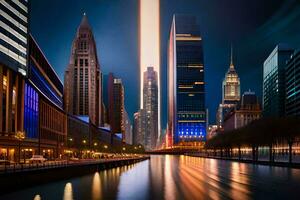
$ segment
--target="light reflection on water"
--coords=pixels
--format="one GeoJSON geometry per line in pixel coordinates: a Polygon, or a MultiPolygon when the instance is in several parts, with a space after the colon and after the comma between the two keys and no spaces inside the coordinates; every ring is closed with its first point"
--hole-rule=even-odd
{"type": "Polygon", "coordinates": [[[99,173],[100,172],[96,172],[94,175],[93,179],[92,188],[92,198],[95,200],[100,200],[102,195],[102,191],[101,180],[99,173]]]}
{"type": "Polygon", "coordinates": [[[164,156],[152,156],[150,160],[145,161],[132,165],[96,172],[93,174],[62,181],[42,185],[26,189],[0,197],[0,199],[28,199],[32,200],[45,199],[90,199],[94,200],[105,199],[126,199],[130,200],[149,199],[164,199],[168,200],[187,199],[261,199],[265,198],[270,199],[300,199],[300,169],[294,169],[247,164],[235,162],[217,160],[183,156],[176,156],[166,155],[164,156]]]}
{"type": "Polygon", "coordinates": [[[73,200],[73,196],[72,185],[71,183],[67,183],[65,186],[64,191],[63,200],[73,200]]]}

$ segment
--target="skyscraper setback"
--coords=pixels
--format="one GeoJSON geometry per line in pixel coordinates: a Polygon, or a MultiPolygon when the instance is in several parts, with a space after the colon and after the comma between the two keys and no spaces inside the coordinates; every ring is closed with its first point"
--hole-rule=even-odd
{"type": "Polygon", "coordinates": [[[196,21],[196,17],[188,15],[174,15],[169,38],[168,59],[168,138],[172,138],[171,140],[174,145],[182,144],[187,145],[196,145],[205,140],[206,136],[206,120],[205,97],[204,66],[202,40],[200,32],[200,28],[196,21]]]}
{"type": "Polygon", "coordinates": [[[72,45],[71,54],[68,67],[65,72],[64,91],[64,107],[67,112],[71,114],[85,117],[92,123],[97,126],[100,126],[102,123],[101,115],[102,111],[102,74],[100,70],[99,60],[98,60],[95,40],[93,35],[92,30],[88,22],[87,16],[84,14],[81,22],[72,45]]]}

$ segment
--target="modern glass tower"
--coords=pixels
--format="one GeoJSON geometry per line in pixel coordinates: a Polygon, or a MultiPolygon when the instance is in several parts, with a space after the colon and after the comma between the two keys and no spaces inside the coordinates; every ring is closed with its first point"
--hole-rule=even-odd
{"type": "Polygon", "coordinates": [[[206,121],[205,98],[204,68],[203,49],[202,38],[200,33],[200,29],[195,16],[185,15],[174,15],[169,38],[168,57],[168,138],[171,137],[172,145],[197,145],[197,142],[205,141],[206,135],[206,121]]]}
{"type": "Polygon", "coordinates": [[[152,67],[148,67],[146,72],[145,70],[144,74],[143,93],[143,97],[145,128],[144,126],[145,131],[144,135],[145,143],[145,148],[148,149],[152,149],[156,148],[156,146],[158,138],[158,77],[157,72],[153,70],[155,69],[152,67]]]}
{"type": "Polygon", "coordinates": [[[102,123],[101,115],[102,117],[102,74],[100,70],[99,60],[98,60],[95,40],[93,35],[92,30],[88,22],[87,16],[84,14],[81,22],[72,45],[71,55],[70,57],[69,64],[65,72],[64,87],[64,107],[67,113],[79,116],[81,116],[85,119],[87,119],[96,126],[100,126],[102,123]]]}
{"type": "Polygon", "coordinates": [[[291,59],[287,62],[285,70],[285,79],[286,77],[285,86],[285,115],[289,116],[292,115],[300,116],[300,51],[298,50],[296,51],[295,51],[291,57],[291,59]]]}
{"type": "Polygon", "coordinates": [[[1,62],[7,66],[15,71],[20,73],[25,76],[27,73],[27,57],[28,49],[27,51],[28,43],[28,23],[29,19],[28,8],[28,4],[27,0],[17,0],[9,1],[1,0],[0,3],[0,56],[1,62]]]}
{"type": "Polygon", "coordinates": [[[27,75],[28,59],[28,27],[29,15],[28,2],[25,0],[0,0],[0,134],[15,133],[19,131],[23,132],[24,119],[23,115],[24,111],[24,90],[25,86],[24,79],[27,75]]]}
{"type": "Polygon", "coordinates": [[[284,44],[278,44],[275,48],[264,62],[263,71],[263,116],[266,117],[272,116],[273,117],[279,117],[284,116],[285,110],[285,68],[287,60],[289,59],[293,51],[288,45],[284,44]]]}

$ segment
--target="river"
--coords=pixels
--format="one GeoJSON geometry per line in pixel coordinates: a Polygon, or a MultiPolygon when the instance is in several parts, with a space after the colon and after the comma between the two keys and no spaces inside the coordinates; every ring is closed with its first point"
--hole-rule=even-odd
{"type": "Polygon", "coordinates": [[[300,199],[300,169],[296,169],[258,165],[211,159],[184,156],[156,155],[145,161],[131,165],[97,172],[93,174],[36,186],[1,196],[0,199],[10,200],[19,199],[25,200],[30,199],[54,200],[58,199],[69,200],[89,200],[108,199],[145,200],[149,199],[154,200],[165,199],[169,200],[184,199],[240,199],[244,200],[249,199],[300,199]]]}

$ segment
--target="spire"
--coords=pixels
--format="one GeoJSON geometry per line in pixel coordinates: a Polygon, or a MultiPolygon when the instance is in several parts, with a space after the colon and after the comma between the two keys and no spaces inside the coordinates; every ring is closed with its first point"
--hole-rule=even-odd
{"type": "Polygon", "coordinates": [[[80,24],[80,28],[90,28],[90,27],[86,13],[84,11],[83,16],[80,24]]]}
{"type": "Polygon", "coordinates": [[[231,43],[231,52],[230,65],[230,69],[234,69],[233,58],[233,47],[231,43]]]}

